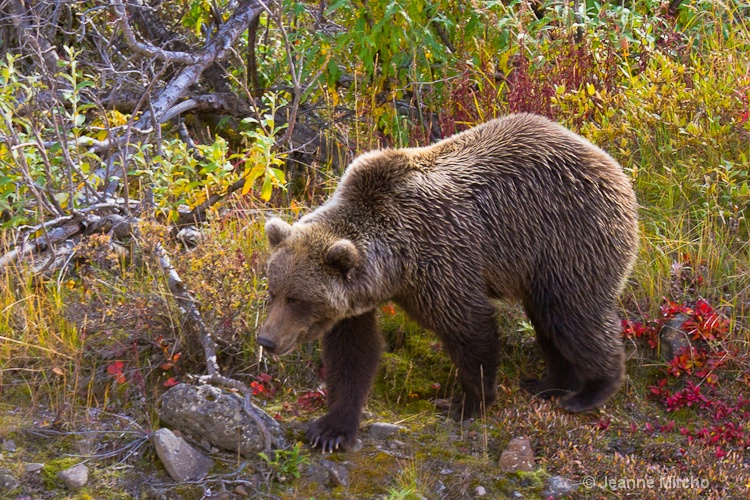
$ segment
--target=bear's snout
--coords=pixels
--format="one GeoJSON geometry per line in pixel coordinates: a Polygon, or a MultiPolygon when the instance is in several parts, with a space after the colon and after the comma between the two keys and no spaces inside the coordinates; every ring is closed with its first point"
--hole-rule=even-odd
{"type": "Polygon", "coordinates": [[[265,349],[270,353],[274,353],[274,352],[276,348],[276,343],[273,341],[269,339],[262,337],[258,337],[256,341],[258,345],[262,346],[265,349]]]}

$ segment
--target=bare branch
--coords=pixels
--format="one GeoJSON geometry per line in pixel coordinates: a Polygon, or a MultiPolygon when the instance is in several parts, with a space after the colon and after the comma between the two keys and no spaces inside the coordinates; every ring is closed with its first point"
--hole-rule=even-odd
{"type": "MultiPolygon", "coordinates": [[[[219,31],[198,54],[198,60],[193,64],[184,68],[161,93],[153,103],[154,114],[159,121],[185,92],[190,86],[196,82],[204,70],[213,62],[222,58],[236,40],[248,27],[253,19],[260,15],[261,9],[260,4],[254,0],[242,3],[228,20],[224,23],[219,31]]],[[[144,116],[137,126],[145,127],[150,125],[150,118],[144,116]]]]}
{"type": "Polygon", "coordinates": [[[168,51],[155,46],[147,42],[139,42],[136,38],[129,21],[128,15],[125,7],[121,0],[113,0],[112,5],[115,11],[118,15],[118,21],[125,37],[126,42],[131,49],[140,54],[169,62],[187,64],[193,65],[201,63],[201,56],[179,51],[168,51]]]}

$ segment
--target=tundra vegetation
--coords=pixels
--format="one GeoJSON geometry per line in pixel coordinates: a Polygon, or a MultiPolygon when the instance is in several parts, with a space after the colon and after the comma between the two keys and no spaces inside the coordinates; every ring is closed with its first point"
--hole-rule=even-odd
{"type": "Polygon", "coordinates": [[[746,213],[750,199],[750,5],[739,0],[503,1],[400,0],[334,1],[185,0],[51,1],[0,0],[0,442],[0,470],[20,483],[0,496],[44,498],[124,498],[159,493],[176,498],[257,495],[279,498],[459,498],[477,495],[541,497],[551,475],[582,483],[574,498],[746,498],[750,489],[750,323],[750,249],[746,213]],[[433,335],[422,331],[389,303],[379,316],[388,346],[363,423],[396,422],[407,430],[388,441],[365,439],[362,450],[330,457],[352,469],[349,480],[326,485],[308,474],[320,456],[300,444],[307,422],[322,414],[325,398],[318,345],[309,345],[282,360],[260,356],[254,341],[265,303],[263,222],[270,213],[292,219],[322,203],[353,156],[373,148],[423,145],[498,116],[523,110],[549,116],[603,148],[622,164],[639,197],[642,237],[639,258],[620,300],[624,336],[628,346],[628,382],[601,410],[574,416],[517,388],[531,366],[542,366],[530,325],[516,304],[504,305],[498,328],[504,345],[497,404],[473,422],[452,423],[436,412],[431,400],[453,395],[457,376],[433,335]],[[233,382],[260,407],[289,427],[290,448],[252,458],[214,452],[216,463],[206,479],[175,485],[162,469],[148,438],[158,426],[157,401],[167,388],[207,372],[216,383],[233,382]],[[536,471],[504,475],[496,465],[504,447],[517,435],[531,438],[536,471]],[[91,469],[87,486],[76,492],[65,491],[56,473],[82,461],[91,469]]]}

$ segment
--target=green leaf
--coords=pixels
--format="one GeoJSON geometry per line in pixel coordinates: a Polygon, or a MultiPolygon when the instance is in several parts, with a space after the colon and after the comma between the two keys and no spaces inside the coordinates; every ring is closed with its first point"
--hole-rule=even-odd
{"type": "Polygon", "coordinates": [[[75,88],[76,91],[79,91],[84,88],[89,87],[93,87],[94,85],[93,81],[86,80],[77,84],[75,88]]]}
{"type": "Polygon", "coordinates": [[[350,0],[338,0],[326,10],[326,15],[329,16],[344,5],[348,5],[350,0]]]}

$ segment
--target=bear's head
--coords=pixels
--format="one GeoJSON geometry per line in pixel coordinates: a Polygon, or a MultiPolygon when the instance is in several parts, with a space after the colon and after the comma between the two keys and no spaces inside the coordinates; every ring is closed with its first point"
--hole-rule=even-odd
{"type": "Polygon", "coordinates": [[[270,352],[282,355],[292,351],[296,345],[313,340],[328,332],[339,321],[356,313],[352,298],[351,289],[362,260],[362,253],[351,240],[333,237],[330,230],[320,224],[302,222],[292,226],[276,217],[266,223],[266,233],[272,252],[267,265],[269,304],[267,318],[260,330],[257,342],[270,352]]]}

